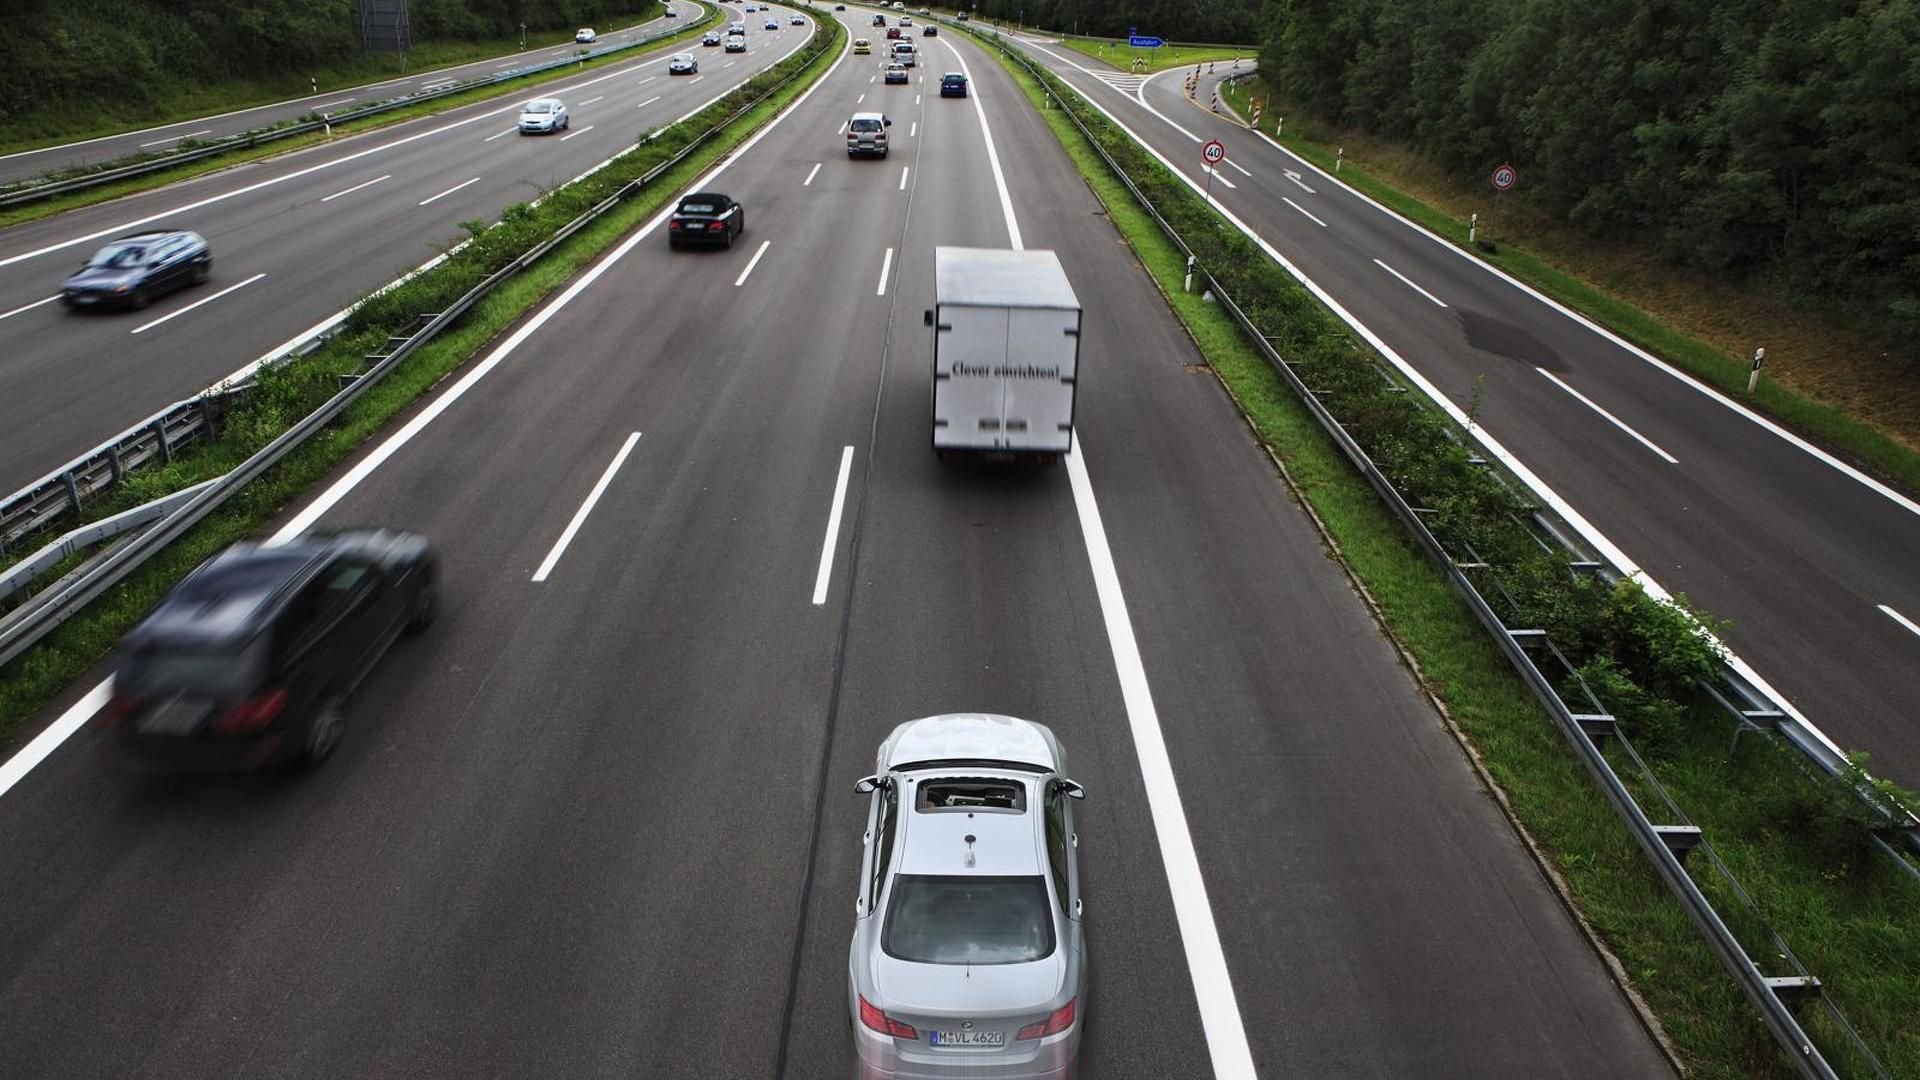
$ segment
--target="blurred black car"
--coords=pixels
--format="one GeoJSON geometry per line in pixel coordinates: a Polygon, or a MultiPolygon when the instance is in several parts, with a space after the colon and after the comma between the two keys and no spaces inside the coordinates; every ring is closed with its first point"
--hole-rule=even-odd
{"type": "Polygon", "coordinates": [[[112,697],[101,719],[130,764],[171,771],[236,771],[286,763],[318,764],[332,753],[346,730],[345,699],[403,631],[424,629],[437,613],[436,562],[427,541],[416,535],[374,529],[307,535],[285,545],[235,544],[208,560],[174,588],[121,642],[112,697]]]}
{"type": "Polygon", "coordinates": [[[927,24],[922,31],[922,37],[929,37],[937,36],[938,32],[937,26],[933,24],[927,24]]]}
{"type": "Polygon", "coordinates": [[[142,233],[120,238],[103,247],[63,284],[61,297],[68,307],[117,306],[142,308],[160,294],[208,280],[212,261],[208,243],[198,234],[181,229],[142,233]]]}
{"type": "Polygon", "coordinates": [[[968,97],[968,81],[965,73],[953,72],[943,74],[940,89],[940,97],[968,97]]]}
{"type": "Polygon", "coordinates": [[[668,234],[670,248],[678,248],[691,244],[705,243],[731,247],[736,237],[744,232],[744,210],[738,202],[725,194],[707,192],[691,194],[683,198],[669,219],[668,234]]]}

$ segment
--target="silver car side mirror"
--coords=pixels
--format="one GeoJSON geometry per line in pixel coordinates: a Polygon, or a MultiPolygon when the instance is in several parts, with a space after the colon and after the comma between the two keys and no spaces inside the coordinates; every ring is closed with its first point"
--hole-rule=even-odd
{"type": "Polygon", "coordinates": [[[858,794],[870,794],[882,787],[882,780],[877,774],[860,779],[856,782],[854,790],[858,794]]]}
{"type": "Polygon", "coordinates": [[[1077,919],[1082,916],[1084,908],[1083,901],[1077,898],[1074,900],[1073,917],[1077,919]]]}
{"type": "Polygon", "coordinates": [[[1087,796],[1084,787],[1072,780],[1062,778],[1056,781],[1058,789],[1069,797],[1076,800],[1082,800],[1087,796]]]}

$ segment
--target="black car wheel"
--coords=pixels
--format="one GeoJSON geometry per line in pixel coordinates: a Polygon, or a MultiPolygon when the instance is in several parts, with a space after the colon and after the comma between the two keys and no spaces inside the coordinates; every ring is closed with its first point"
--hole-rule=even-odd
{"type": "Polygon", "coordinates": [[[301,756],[305,764],[317,765],[332,755],[344,735],[346,726],[346,716],[343,702],[337,695],[329,695],[316,712],[309,726],[301,756]]]}
{"type": "Polygon", "coordinates": [[[724,233],[723,246],[730,249],[734,245],[735,234],[731,231],[724,233]]]}
{"type": "Polygon", "coordinates": [[[146,308],[150,302],[150,297],[145,287],[140,287],[133,290],[129,296],[128,301],[131,308],[137,310],[146,308]]]}
{"type": "Polygon", "coordinates": [[[414,634],[421,633],[431,625],[438,613],[437,586],[429,579],[423,582],[415,597],[411,614],[407,626],[407,632],[414,634]]]}

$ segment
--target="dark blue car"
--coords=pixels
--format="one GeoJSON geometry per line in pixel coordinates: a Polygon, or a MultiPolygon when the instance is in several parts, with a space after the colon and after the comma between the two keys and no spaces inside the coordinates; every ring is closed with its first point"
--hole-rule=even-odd
{"type": "Polygon", "coordinates": [[[158,296],[178,288],[207,281],[212,260],[208,243],[200,235],[183,229],[143,233],[120,238],[103,247],[74,274],[65,280],[61,296],[66,305],[74,308],[104,306],[142,308],[158,296]]]}

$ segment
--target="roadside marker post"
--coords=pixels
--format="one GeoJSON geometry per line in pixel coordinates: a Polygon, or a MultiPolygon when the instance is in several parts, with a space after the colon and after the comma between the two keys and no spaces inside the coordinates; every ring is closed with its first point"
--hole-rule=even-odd
{"type": "Polygon", "coordinates": [[[1344,147],[1339,147],[1336,152],[1335,173],[1340,172],[1344,157],[1344,147]]]}
{"type": "Polygon", "coordinates": [[[1751,365],[1747,390],[1749,394],[1756,392],[1758,382],[1765,358],[1766,352],[1764,346],[1755,350],[1751,365]]]}

